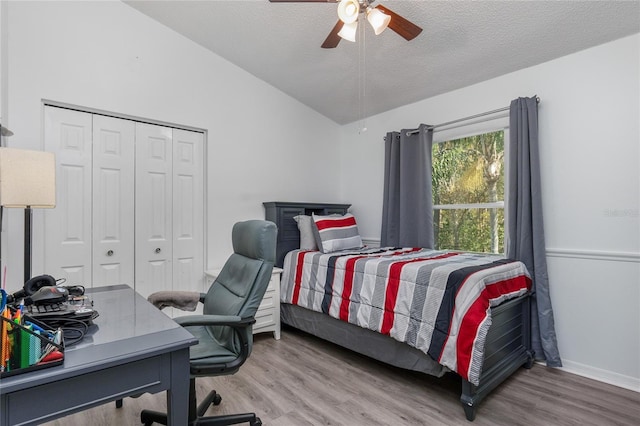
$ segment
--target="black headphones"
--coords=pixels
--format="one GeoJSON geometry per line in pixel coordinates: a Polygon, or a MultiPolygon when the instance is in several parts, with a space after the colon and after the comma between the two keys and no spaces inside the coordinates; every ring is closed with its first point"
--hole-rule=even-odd
{"type": "Polygon", "coordinates": [[[56,286],[56,279],[49,275],[41,275],[32,278],[27,281],[24,285],[23,290],[26,296],[31,296],[41,288],[47,286],[56,286]]]}
{"type": "Polygon", "coordinates": [[[7,303],[13,303],[32,295],[36,292],[41,288],[45,286],[56,286],[56,280],[52,276],[48,275],[41,275],[32,278],[25,282],[23,288],[12,294],[7,296],[7,303]]]}
{"type": "MultiPolygon", "coordinates": [[[[57,285],[57,280],[53,277],[49,275],[41,275],[29,279],[24,285],[22,289],[12,294],[7,296],[7,303],[11,304],[34,294],[42,288],[51,286],[54,287],[57,285]]],[[[82,296],[84,293],[84,286],[76,286],[64,287],[71,296],[82,296]]]]}

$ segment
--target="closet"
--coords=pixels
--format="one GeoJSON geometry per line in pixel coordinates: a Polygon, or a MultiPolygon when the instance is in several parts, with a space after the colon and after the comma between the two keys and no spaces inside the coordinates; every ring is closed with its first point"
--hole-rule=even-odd
{"type": "Polygon", "coordinates": [[[126,283],[145,297],[155,291],[177,289],[202,291],[204,276],[204,191],[203,183],[204,133],[47,105],[44,109],[44,134],[45,150],[56,153],[57,208],[45,212],[45,241],[44,270],[57,278],[66,278],[68,284],[81,284],[87,287],[126,283]]]}

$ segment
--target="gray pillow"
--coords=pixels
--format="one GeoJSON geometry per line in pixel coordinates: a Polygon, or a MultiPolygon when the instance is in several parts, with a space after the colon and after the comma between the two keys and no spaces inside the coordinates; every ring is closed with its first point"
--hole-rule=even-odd
{"type": "Polygon", "coordinates": [[[300,249],[305,250],[319,250],[315,240],[313,232],[313,221],[311,216],[303,215],[298,215],[293,217],[293,218],[297,223],[300,234],[300,249]]]}

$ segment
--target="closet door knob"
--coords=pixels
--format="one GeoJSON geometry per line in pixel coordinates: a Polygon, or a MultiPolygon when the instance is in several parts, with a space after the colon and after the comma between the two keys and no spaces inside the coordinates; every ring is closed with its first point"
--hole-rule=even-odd
{"type": "Polygon", "coordinates": [[[156,254],[158,254],[162,251],[161,250],[160,248],[156,248],[155,251],[156,254]]]}
{"type": "Polygon", "coordinates": [[[108,255],[106,256],[111,256],[115,253],[114,252],[113,250],[108,250],[106,254],[108,255]]]}

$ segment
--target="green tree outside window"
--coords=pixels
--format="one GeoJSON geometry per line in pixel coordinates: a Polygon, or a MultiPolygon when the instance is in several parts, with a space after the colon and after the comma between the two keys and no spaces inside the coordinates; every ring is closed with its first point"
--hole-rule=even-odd
{"type": "Polygon", "coordinates": [[[449,249],[479,252],[504,253],[504,132],[503,130],[433,144],[433,159],[432,182],[433,186],[434,226],[436,249],[449,249]]]}

